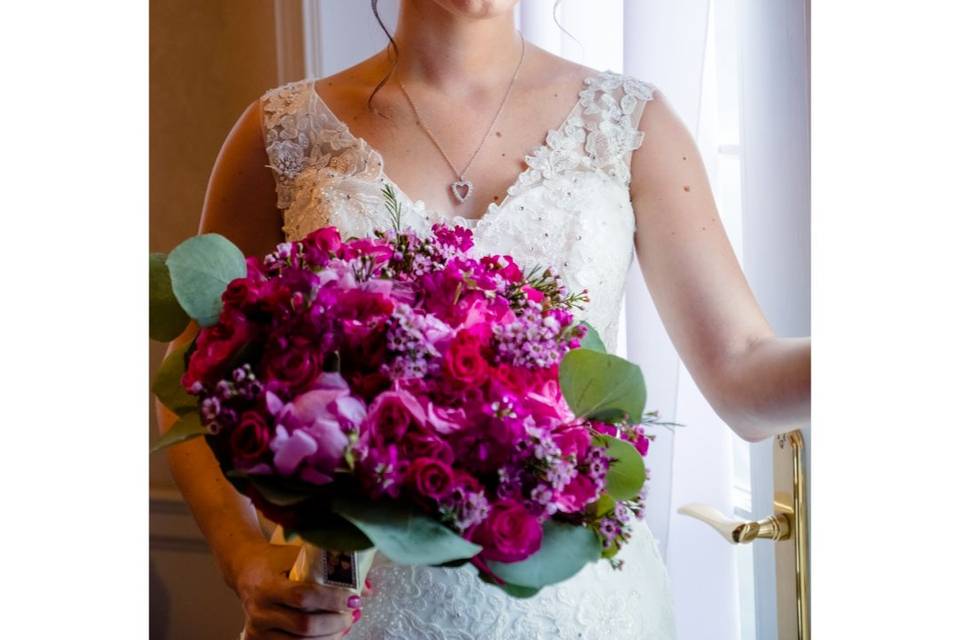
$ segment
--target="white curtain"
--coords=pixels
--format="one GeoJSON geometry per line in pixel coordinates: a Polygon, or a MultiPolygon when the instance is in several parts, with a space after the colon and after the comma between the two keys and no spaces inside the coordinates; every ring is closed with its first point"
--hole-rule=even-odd
{"type": "MultiPolygon", "coordinates": [[[[563,0],[554,12],[554,0],[521,0],[515,14],[516,24],[530,43],[591,67],[626,73],[658,85],[698,141],[718,201],[721,217],[738,257],[752,256],[750,272],[760,272],[777,258],[762,253],[771,233],[783,235],[782,226],[752,233],[746,248],[740,195],[766,198],[761,205],[754,204],[751,230],[762,229],[762,206],[776,206],[799,187],[795,181],[760,186],[758,181],[769,179],[769,170],[740,178],[741,83],[738,72],[731,75],[730,57],[739,58],[740,43],[735,42],[737,26],[750,31],[749,43],[762,45],[760,49],[744,49],[756,62],[771,48],[757,32],[774,39],[765,23],[764,6],[804,7],[803,0],[768,3],[764,0],[563,0]],[[726,51],[727,67],[717,64],[718,51],[726,51]]],[[[738,574],[736,550],[703,524],[676,515],[676,507],[689,502],[705,502],[729,513],[749,513],[749,456],[711,409],[684,368],[665,331],[636,264],[629,279],[620,338],[620,353],[640,365],[646,374],[649,408],[659,410],[663,419],[687,425],[674,431],[657,427],[650,457],[651,492],[647,517],[665,559],[673,583],[679,636],[684,639],[738,640],[753,637],[753,595],[743,596],[744,577],[738,574]]],[[[353,64],[384,46],[386,41],[371,15],[369,3],[356,0],[303,0],[308,75],[322,77],[353,64]]],[[[745,148],[751,149],[752,167],[762,167],[776,150],[762,138],[767,132],[744,127],[745,148]]],[[[764,102],[762,85],[749,84],[756,76],[745,77],[750,120],[762,118],[778,105],[764,102]]],[[[808,225],[801,202],[780,214],[793,230],[808,225]]],[[[398,0],[381,0],[380,12],[390,29],[395,25],[398,0]]],[[[809,272],[809,249],[806,263],[794,261],[793,272],[809,272]]],[[[761,286],[776,286],[769,278],[761,286]]]]}

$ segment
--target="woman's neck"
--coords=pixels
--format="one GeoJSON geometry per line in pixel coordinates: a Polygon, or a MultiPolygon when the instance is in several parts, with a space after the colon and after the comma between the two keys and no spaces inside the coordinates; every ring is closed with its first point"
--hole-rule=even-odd
{"type": "Polygon", "coordinates": [[[395,37],[400,54],[395,74],[404,84],[425,83],[438,90],[453,94],[481,90],[487,87],[502,87],[505,78],[512,74],[518,62],[521,47],[520,36],[515,29],[512,12],[486,19],[467,19],[446,11],[431,0],[405,0],[401,6],[395,37]]]}

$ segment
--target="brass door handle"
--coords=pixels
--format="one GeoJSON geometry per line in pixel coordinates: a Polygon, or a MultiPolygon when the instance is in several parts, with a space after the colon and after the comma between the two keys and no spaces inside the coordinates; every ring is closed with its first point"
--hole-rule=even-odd
{"type": "Polygon", "coordinates": [[[733,544],[744,544],[749,543],[756,539],[768,539],[776,541],[789,539],[792,531],[791,518],[788,514],[779,512],[755,522],[732,519],[727,517],[717,509],[708,505],[694,503],[686,505],[678,509],[678,513],[697,519],[713,527],[724,539],[733,544]]]}
{"type": "Polygon", "coordinates": [[[808,511],[804,462],[804,439],[800,430],[778,436],[773,444],[774,466],[774,498],[772,508],[774,514],[755,522],[732,519],[713,507],[701,504],[689,504],[679,508],[678,513],[701,520],[715,529],[724,539],[733,544],[745,544],[761,538],[780,542],[774,546],[774,557],[777,580],[777,614],[778,638],[804,640],[810,640],[809,555],[807,523],[808,511]]]}

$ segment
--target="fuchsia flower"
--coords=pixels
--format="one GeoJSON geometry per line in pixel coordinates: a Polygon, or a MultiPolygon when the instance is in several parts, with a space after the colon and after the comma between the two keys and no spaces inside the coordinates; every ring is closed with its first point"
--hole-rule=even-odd
{"type": "Polygon", "coordinates": [[[231,453],[237,465],[243,467],[247,467],[256,463],[269,450],[270,442],[270,430],[264,418],[260,413],[253,411],[246,411],[240,417],[239,422],[230,434],[231,453]]]}
{"type": "Polygon", "coordinates": [[[456,335],[444,357],[445,372],[453,379],[465,385],[472,386],[479,385],[485,382],[488,376],[489,365],[482,352],[483,346],[479,338],[475,335],[466,331],[461,331],[456,335]]]}
{"type": "Polygon", "coordinates": [[[408,481],[421,496],[428,497],[439,501],[449,495],[453,488],[454,474],[449,464],[441,460],[433,458],[418,458],[413,461],[407,471],[408,481]]]}
{"type": "MultiPolygon", "coordinates": [[[[543,542],[543,523],[552,516],[581,525],[591,518],[589,506],[601,496],[611,461],[592,439],[598,433],[623,438],[645,455],[650,444],[641,427],[578,420],[564,400],[558,381],[559,362],[581,337],[562,283],[547,271],[528,277],[509,255],[472,256],[473,238],[468,229],[438,225],[424,238],[409,232],[378,232],[377,237],[344,239],[334,227],[318,229],[300,241],[283,243],[262,260],[247,259],[247,276],[232,281],[221,296],[224,306],[219,323],[200,332],[181,383],[198,397],[201,418],[220,458],[247,474],[317,485],[342,482],[369,500],[406,499],[484,549],[475,561],[519,562],[536,552],[543,542]]],[[[592,523],[605,545],[615,544],[627,525],[625,506],[618,502],[616,515],[592,523]]],[[[265,495],[255,497],[274,519],[296,522],[297,508],[272,505],[265,495]]]]}
{"type": "Polygon", "coordinates": [[[366,418],[365,427],[377,444],[398,443],[411,427],[423,425],[426,419],[424,411],[415,397],[406,391],[400,389],[381,393],[371,405],[366,418]]]}
{"type": "Polygon", "coordinates": [[[527,558],[539,549],[542,541],[543,531],[538,521],[517,501],[510,499],[504,499],[491,504],[489,516],[478,526],[469,532],[467,537],[484,548],[480,555],[481,559],[505,562],[516,562],[527,558]]]}
{"type": "Polygon", "coordinates": [[[228,311],[222,314],[219,324],[201,330],[198,336],[195,349],[189,360],[188,366],[182,380],[183,387],[189,390],[197,383],[212,386],[217,378],[223,375],[231,357],[235,355],[253,336],[255,329],[242,313],[228,311]]]}

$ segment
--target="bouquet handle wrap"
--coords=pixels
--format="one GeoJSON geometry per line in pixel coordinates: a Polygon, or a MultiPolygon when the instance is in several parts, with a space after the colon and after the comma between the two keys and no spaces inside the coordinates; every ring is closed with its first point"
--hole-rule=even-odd
{"type": "Polygon", "coordinates": [[[282,544],[292,544],[300,546],[300,551],[289,573],[289,580],[297,582],[311,582],[347,590],[358,595],[362,592],[367,575],[373,564],[376,552],[375,548],[351,552],[334,551],[325,549],[304,541],[298,536],[294,536],[285,542],[282,527],[278,526],[271,538],[271,542],[282,544]]]}

